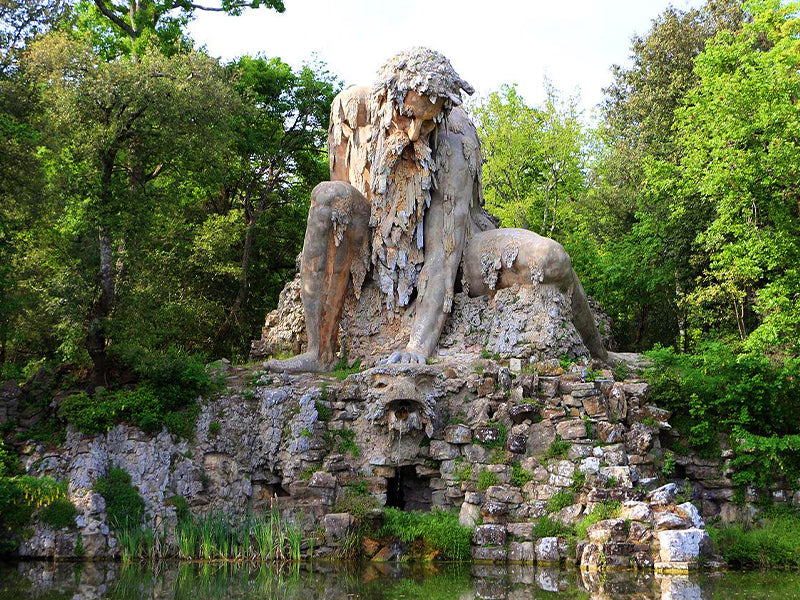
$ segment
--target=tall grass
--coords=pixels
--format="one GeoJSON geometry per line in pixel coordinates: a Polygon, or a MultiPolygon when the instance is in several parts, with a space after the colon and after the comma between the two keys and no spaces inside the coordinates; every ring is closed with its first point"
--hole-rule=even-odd
{"type": "Polygon", "coordinates": [[[211,513],[203,517],[189,517],[179,520],[174,532],[174,542],[168,546],[166,532],[156,532],[150,528],[124,523],[116,527],[116,534],[123,562],[127,563],[138,560],[158,560],[167,556],[175,556],[184,560],[275,562],[297,562],[301,560],[303,537],[303,532],[300,526],[281,517],[279,510],[273,509],[268,513],[260,516],[248,515],[242,518],[230,518],[220,512],[211,513]]]}

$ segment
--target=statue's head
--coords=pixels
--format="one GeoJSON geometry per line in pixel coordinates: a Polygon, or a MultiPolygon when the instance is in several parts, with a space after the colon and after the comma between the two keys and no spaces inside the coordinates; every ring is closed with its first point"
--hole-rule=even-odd
{"type": "MultiPolygon", "coordinates": [[[[458,106],[462,103],[461,94],[462,90],[469,94],[474,92],[472,86],[460,77],[446,57],[436,51],[422,47],[414,47],[399,53],[388,60],[380,69],[373,90],[373,107],[377,109],[381,124],[385,127],[389,126],[389,122],[399,117],[414,121],[438,123],[453,106],[458,106]]],[[[413,131],[410,136],[414,142],[413,131]]]]}
{"type": "Polygon", "coordinates": [[[370,180],[372,202],[371,223],[373,227],[372,261],[377,270],[376,277],[389,305],[404,306],[410,301],[423,264],[423,215],[430,202],[430,195],[435,167],[430,142],[438,123],[442,122],[453,107],[462,104],[461,92],[473,93],[473,88],[457,74],[448,60],[438,52],[422,47],[415,47],[400,53],[389,59],[379,70],[370,101],[370,119],[373,127],[369,150],[370,180]]]}

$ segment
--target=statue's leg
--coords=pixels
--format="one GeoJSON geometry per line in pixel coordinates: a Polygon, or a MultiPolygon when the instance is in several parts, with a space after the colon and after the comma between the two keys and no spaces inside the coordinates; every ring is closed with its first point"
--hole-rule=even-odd
{"type": "Polygon", "coordinates": [[[269,370],[293,372],[315,372],[331,370],[335,362],[335,352],[340,318],[350,277],[351,268],[355,260],[361,260],[369,229],[369,203],[358,190],[346,182],[322,182],[312,190],[310,207],[301,261],[301,290],[308,341],[308,350],[304,353],[287,360],[266,362],[264,366],[269,370]]]}
{"type": "Polygon", "coordinates": [[[471,297],[485,295],[491,291],[516,285],[553,285],[563,290],[572,289],[573,322],[591,355],[606,362],[608,357],[596,326],[583,288],[571,265],[571,260],[562,246],[555,241],[527,230],[517,229],[498,229],[478,233],[469,241],[464,254],[464,273],[471,297]]]}

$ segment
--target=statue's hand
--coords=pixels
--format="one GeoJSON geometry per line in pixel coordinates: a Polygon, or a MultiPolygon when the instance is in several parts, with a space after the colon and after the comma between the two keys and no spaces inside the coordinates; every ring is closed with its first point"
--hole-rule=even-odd
{"type": "Polygon", "coordinates": [[[405,349],[407,350],[397,351],[393,352],[389,357],[381,361],[381,364],[389,365],[390,364],[411,364],[424,365],[427,361],[426,357],[421,353],[416,351],[405,349]]]}

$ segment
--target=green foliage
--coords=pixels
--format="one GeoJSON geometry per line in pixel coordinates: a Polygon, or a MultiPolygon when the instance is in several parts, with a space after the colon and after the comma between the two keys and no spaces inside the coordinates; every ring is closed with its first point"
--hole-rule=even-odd
{"type": "Polygon", "coordinates": [[[105,475],[94,482],[93,490],[103,496],[106,502],[106,510],[109,524],[117,530],[139,529],[139,525],[144,514],[144,502],[138,491],[131,483],[131,476],[122,469],[110,467],[105,475]]]}
{"type": "Polygon", "coordinates": [[[104,433],[120,422],[129,422],[153,434],[166,426],[170,432],[183,437],[192,438],[194,429],[194,420],[198,412],[195,398],[209,389],[211,382],[200,358],[188,355],[171,348],[167,353],[157,357],[143,355],[141,351],[131,352],[120,357],[139,378],[139,386],[135,389],[122,389],[111,391],[100,387],[91,398],[87,393],[74,394],[63,400],[59,409],[59,416],[82,431],[92,434],[104,433]]]}
{"type": "Polygon", "coordinates": [[[519,461],[514,461],[512,465],[511,484],[517,487],[523,487],[527,483],[533,479],[533,477],[531,473],[522,467],[519,461]]]}
{"type": "Polygon", "coordinates": [[[675,474],[676,468],[676,461],[673,453],[669,452],[665,452],[664,459],[661,469],[662,476],[666,477],[670,477],[675,474]]]}
{"type": "Polygon", "coordinates": [[[567,453],[571,446],[569,442],[561,439],[560,435],[556,435],[556,439],[550,445],[545,455],[546,459],[565,458],[567,453]]]}
{"type": "Polygon", "coordinates": [[[167,504],[175,507],[177,519],[181,521],[185,520],[191,517],[189,505],[185,497],[178,495],[174,495],[167,499],[167,504]]]}
{"type": "Polygon", "coordinates": [[[572,492],[567,490],[562,490],[546,501],[546,509],[547,513],[555,513],[568,506],[572,505],[574,501],[574,496],[572,492]]]}
{"type": "Polygon", "coordinates": [[[488,427],[495,429],[497,432],[495,439],[479,442],[480,445],[486,448],[493,449],[503,449],[506,444],[508,435],[506,426],[502,424],[489,424],[488,427]]]}
{"type": "Polygon", "coordinates": [[[350,375],[360,372],[362,370],[360,358],[356,360],[352,365],[348,367],[347,358],[345,354],[339,361],[334,368],[334,371],[330,374],[340,381],[345,380],[350,375]]]}
{"type": "Polygon", "coordinates": [[[454,475],[456,479],[456,481],[461,482],[467,481],[471,479],[473,474],[473,465],[469,463],[463,461],[463,459],[456,459],[456,466],[454,471],[454,475]]]}
{"type": "Polygon", "coordinates": [[[478,474],[477,483],[477,488],[482,491],[487,489],[498,484],[498,479],[495,473],[483,470],[478,474]]]}
{"type": "Polygon", "coordinates": [[[678,354],[672,349],[658,348],[647,354],[654,363],[647,373],[654,399],[675,413],[674,422],[683,429],[690,444],[710,454],[718,452],[717,438],[719,434],[730,434],[736,453],[733,464],[737,472],[733,478],[737,484],[765,487],[776,473],[782,473],[791,480],[800,476],[800,415],[796,409],[794,399],[800,395],[800,362],[796,359],[775,360],[751,353],[736,354],[730,346],[716,343],[706,345],[697,354],[678,354]]]}
{"type": "Polygon", "coordinates": [[[330,406],[322,401],[316,401],[315,406],[318,416],[318,420],[324,422],[330,421],[331,417],[331,411],[330,406]]]}
{"type": "Polygon", "coordinates": [[[61,529],[67,527],[75,527],[75,516],[77,512],[76,508],[68,498],[58,498],[42,508],[39,512],[39,518],[45,523],[55,529],[61,529]]]}
{"type": "Polygon", "coordinates": [[[605,501],[597,505],[575,525],[575,534],[578,540],[582,540],[587,539],[589,527],[600,521],[616,517],[619,513],[620,504],[616,501],[605,501]]]}
{"type": "Polygon", "coordinates": [[[499,92],[494,92],[475,110],[484,157],[483,178],[487,208],[499,216],[502,225],[506,227],[522,227],[550,237],[561,233],[571,218],[575,198],[582,195],[586,186],[585,167],[584,130],[576,98],[561,99],[558,92],[550,82],[545,82],[546,97],[541,106],[529,107],[514,86],[503,86],[499,92]]]}
{"type": "Polygon", "coordinates": [[[791,510],[769,511],[762,518],[752,525],[743,524],[709,525],[707,529],[717,552],[732,566],[750,568],[780,568],[800,566],[800,518],[796,512],[791,510]]]}
{"type": "Polygon", "coordinates": [[[388,507],[384,509],[383,525],[377,534],[381,538],[397,539],[408,543],[421,540],[425,547],[425,554],[431,551],[437,551],[443,560],[464,561],[470,559],[470,548],[472,536],[472,530],[460,525],[457,513],[438,510],[433,510],[429,512],[408,512],[388,507]]]}
{"type": "Polygon", "coordinates": [[[352,456],[357,458],[360,454],[360,450],[355,440],[355,431],[345,428],[337,429],[328,430],[325,435],[325,439],[328,444],[338,452],[344,454],[350,452],[352,456]]]}
{"type": "Polygon", "coordinates": [[[577,469],[573,473],[570,489],[573,493],[579,493],[583,487],[586,481],[586,473],[577,469]]]}
{"type": "Polygon", "coordinates": [[[208,432],[209,436],[216,437],[220,433],[221,429],[221,424],[218,420],[214,420],[209,423],[208,432]]]}
{"type": "Polygon", "coordinates": [[[544,515],[537,520],[534,526],[533,533],[533,538],[538,539],[548,537],[569,537],[572,533],[571,529],[568,526],[557,520],[544,515]]]}

